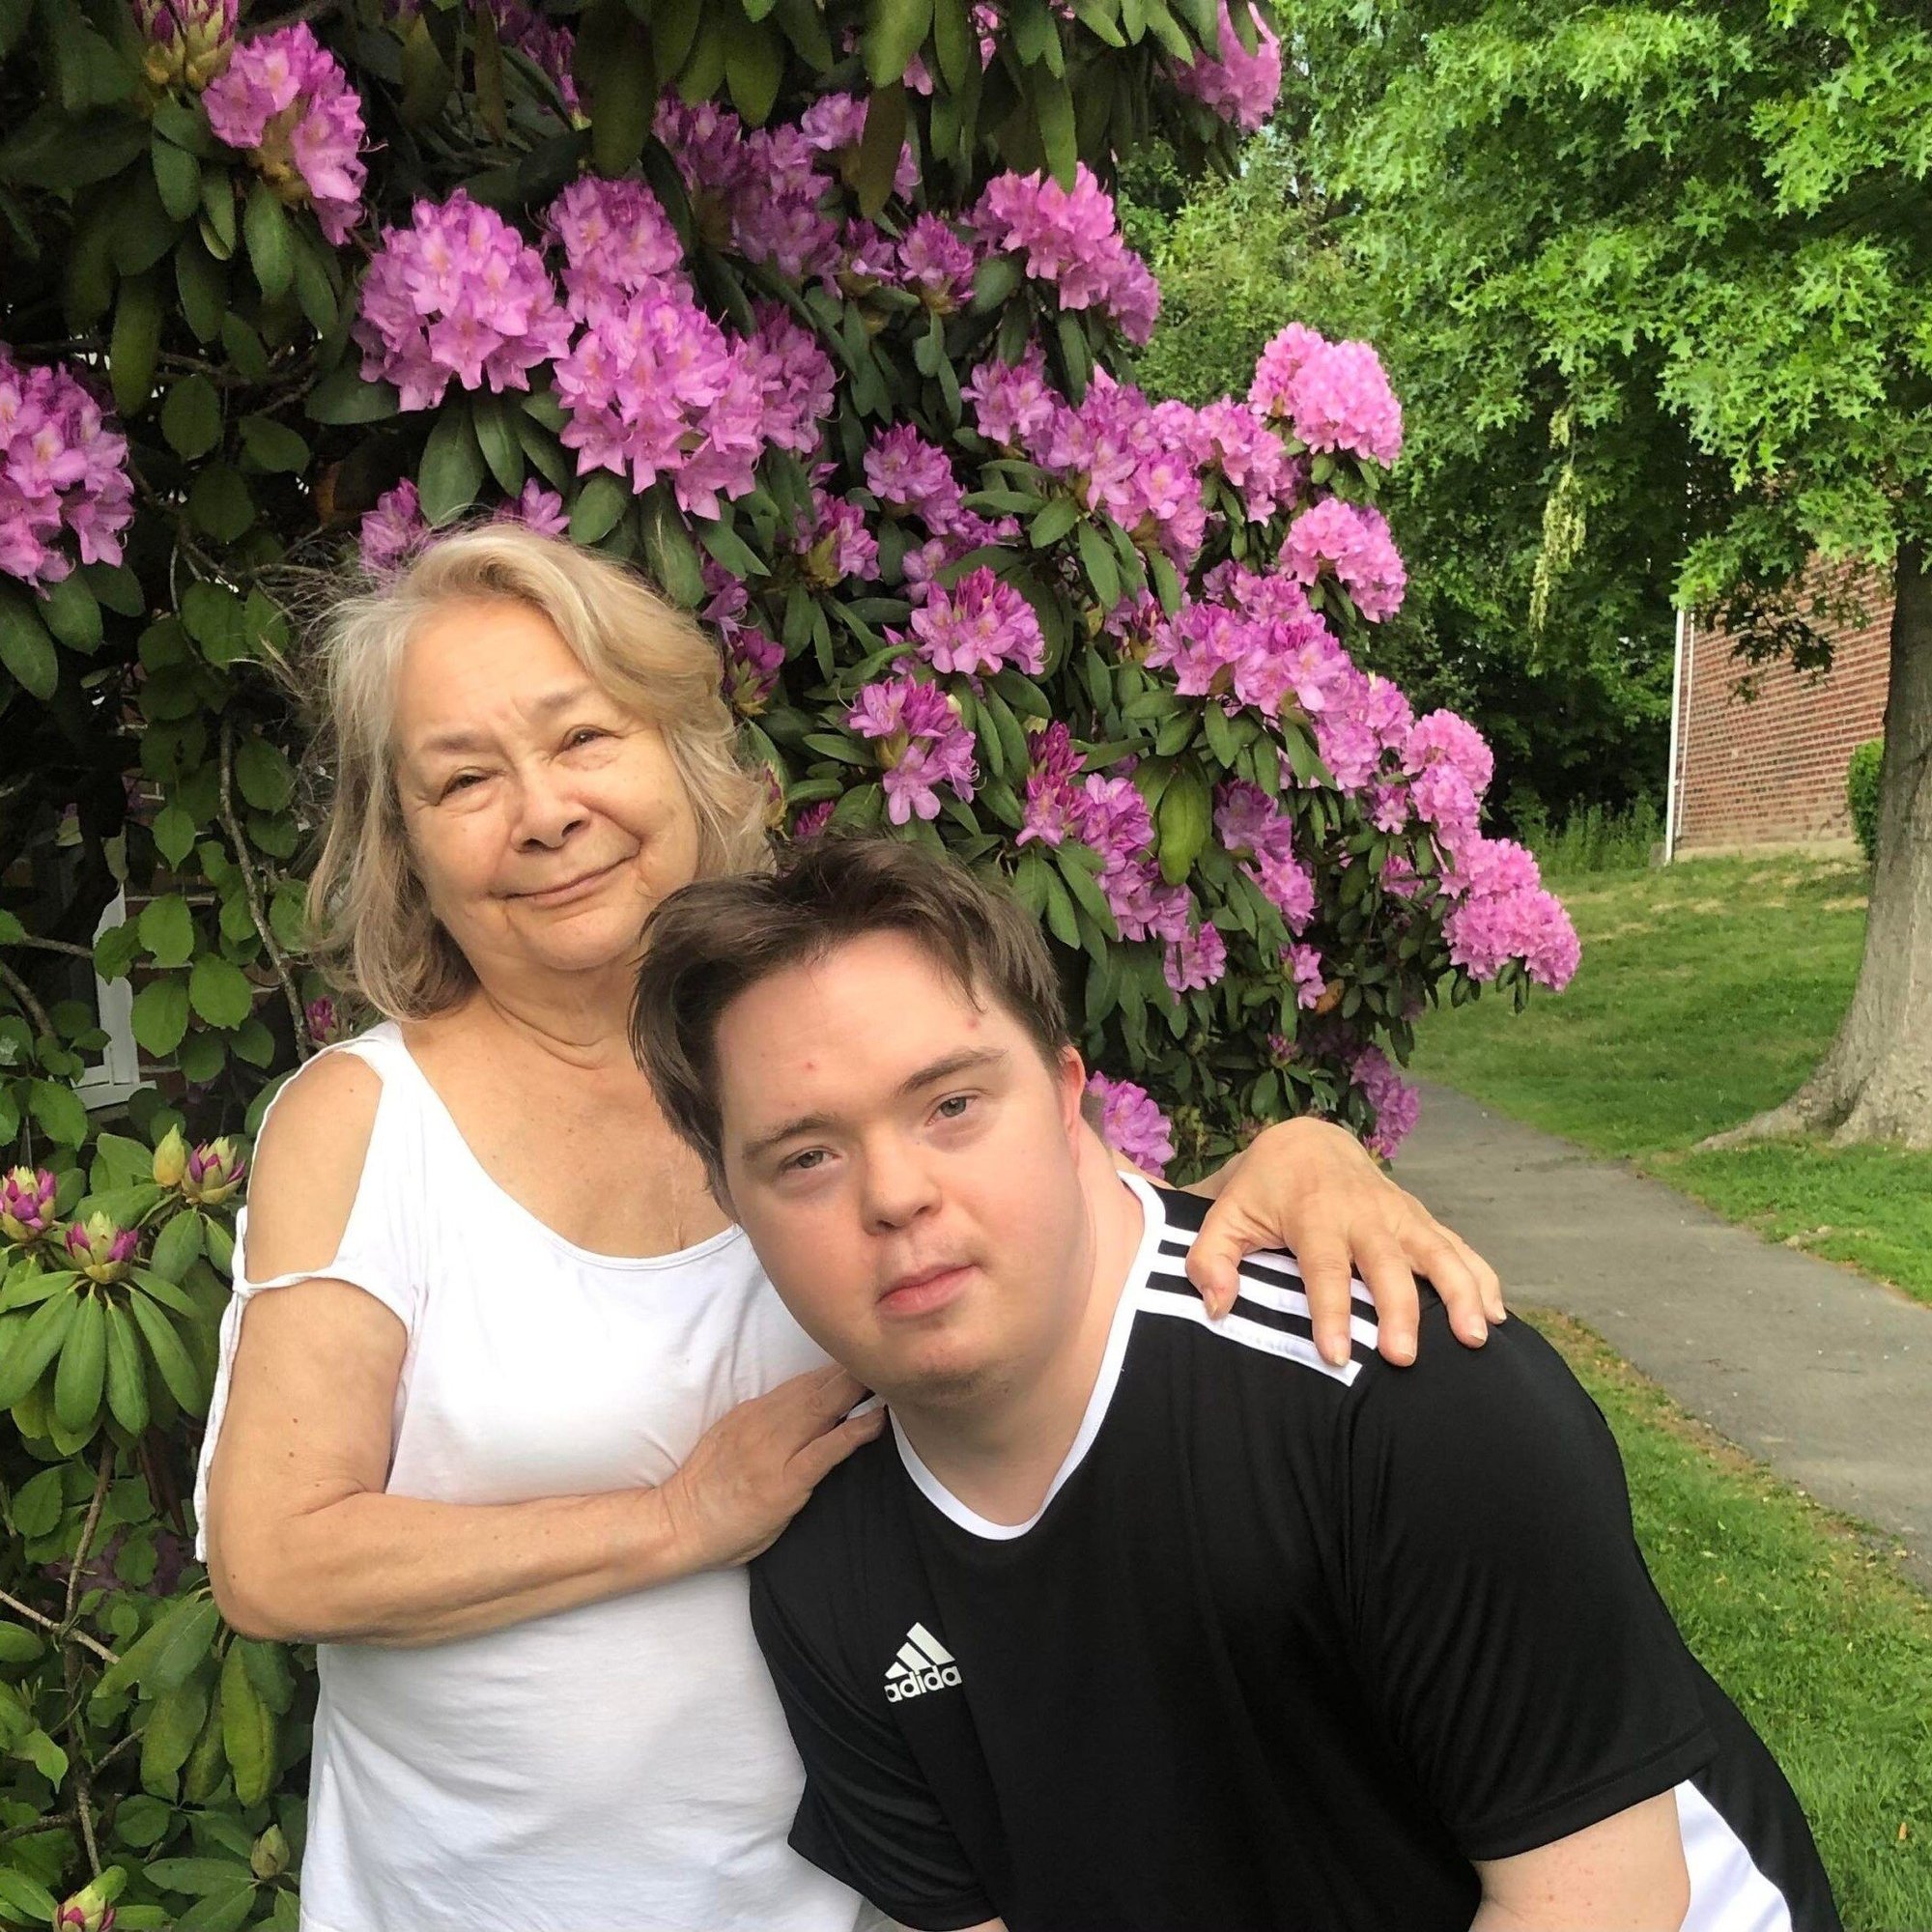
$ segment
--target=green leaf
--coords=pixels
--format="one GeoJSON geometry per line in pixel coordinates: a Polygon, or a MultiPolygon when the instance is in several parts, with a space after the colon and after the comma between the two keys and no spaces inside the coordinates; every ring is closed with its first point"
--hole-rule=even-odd
{"type": "Polygon", "coordinates": [[[233,542],[242,536],[254,521],[254,504],[244,479],[232,465],[213,461],[201,469],[190,489],[187,505],[189,519],[199,529],[220,542],[233,542]]]}
{"type": "Polygon", "coordinates": [[[65,1502],[62,1469],[55,1467],[43,1471],[22,1485],[13,1497],[10,1512],[14,1528],[22,1538],[37,1539],[50,1534],[59,1521],[65,1502]]]}
{"type": "Polygon", "coordinates": [[[353,368],[340,368],[310,388],[304,403],[305,412],[315,421],[334,426],[353,425],[386,419],[399,413],[401,400],[393,385],[385,382],[364,382],[353,368]]]}
{"type": "Polygon", "coordinates": [[[701,566],[684,521],[666,492],[660,488],[646,496],[642,518],[647,564],[658,584],[683,609],[694,610],[705,601],[705,592],[701,566]]]}
{"type": "Polygon", "coordinates": [[[1121,592],[1118,565],[1110,548],[1091,523],[1084,521],[1079,524],[1078,546],[1084,570],[1102,611],[1110,610],[1120,600],[1121,592]]]}
{"type": "Polygon", "coordinates": [[[109,349],[110,379],[116,406],[125,418],[139,414],[149,401],[158,350],[161,313],[157,285],[152,272],[122,280],[109,349]]]}
{"type": "Polygon", "coordinates": [[[908,107],[905,88],[895,78],[891,83],[878,86],[868,101],[866,122],[859,148],[849,169],[850,182],[857,191],[862,214],[875,218],[891,197],[907,125],[908,107]]]}
{"type": "Polygon", "coordinates": [[[30,1090],[29,1110],[33,1118],[52,1140],[63,1146],[77,1147],[85,1140],[88,1128],[86,1109],[71,1088],[55,1081],[36,1079],[30,1090]]]}
{"type": "MultiPolygon", "coordinates": [[[[13,1407],[39,1382],[46,1368],[59,1351],[79,1301],[71,1291],[50,1297],[21,1322],[9,1323],[5,1352],[0,1354],[0,1407],[13,1407]]],[[[34,1487],[30,1482],[15,1499],[16,1520],[20,1501],[34,1487]]]]}
{"type": "Polygon", "coordinates": [[[179,456],[190,462],[207,454],[221,440],[222,420],[218,395],[212,383],[198,372],[183,378],[172,385],[161,410],[160,424],[163,436],[179,456]]]}
{"type": "Polygon", "coordinates": [[[234,764],[235,781],[247,803],[258,811],[280,811],[288,805],[294,793],[295,774],[288,759],[279,747],[265,739],[249,738],[237,747],[234,764]]]}
{"type": "Polygon", "coordinates": [[[187,235],[178,243],[175,256],[176,282],[185,317],[197,340],[208,344],[218,337],[226,308],[226,270],[195,235],[187,235]]]}
{"type": "Polygon", "coordinates": [[[172,1800],[177,1796],[180,1771],[208,1718],[210,1698],[207,1685],[193,1678],[156,1699],[141,1734],[140,1780],[143,1789],[158,1798],[172,1800]]]}
{"type": "Polygon", "coordinates": [[[175,221],[186,221],[195,214],[201,204],[201,168],[196,158],[160,135],[157,130],[151,148],[152,165],[163,208],[175,221]]]}
{"type": "Polygon", "coordinates": [[[419,128],[440,115],[454,86],[456,78],[438,46],[427,17],[419,14],[412,22],[405,38],[401,55],[402,93],[400,102],[401,117],[407,127],[419,128]]]}
{"type": "Polygon", "coordinates": [[[949,91],[956,94],[979,78],[977,39],[972,29],[967,0],[935,0],[933,11],[933,38],[940,75],[949,91]]]}
{"type": "MultiPolygon", "coordinates": [[[[753,127],[764,125],[775,101],[784,67],[783,43],[777,32],[754,17],[749,21],[728,23],[725,59],[726,80],[733,104],[746,122],[753,127]]],[[[748,5],[757,5],[759,0],[748,0],[748,5]]]]}
{"type": "Polygon", "coordinates": [[[143,1876],[164,1890],[202,1896],[221,1894],[240,1882],[252,1882],[252,1874],[244,1864],[212,1858],[181,1857],[149,1861],[143,1868],[143,1876]]]}
{"type": "Polygon", "coordinates": [[[307,442],[297,431],[267,416],[251,415],[242,419],[241,434],[243,447],[260,468],[270,472],[294,473],[303,470],[310,461],[311,453],[307,442]]]}
{"type": "Polygon", "coordinates": [[[767,574],[765,563],[742,540],[724,520],[699,522],[696,532],[697,540],[718,563],[742,582],[767,574]]]}
{"type": "Polygon", "coordinates": [[[43,1887],[13,1865],[0,1864],[0,1904],[11,1916],[36,1925],[53,1924],[60,1909],[60,1903],[43,1887]]]}
{"type": "Polygon", "coordinates": [[[194,1261],[200,1258],[203,1248],[203,1223],[199,1212],[188,1209],[175,1213],[163,1226],[156,1237],[149,1265],[153,1272],[171,1282],[180,1283],[194,1261]]]}
{"type": "Polygon", "coordinates": [[[218,955],[205,954],[196,959],[188,982],[188,1001],[194,1010],[207,1024],[228,1030],[241,1026],[253,1009],[253,986],[240,969],[218,955]]]}
{"type": "Polygon", "coordinates": [[[1211,793],[1207,779],[1191,759],[1177,766],[1161,797],[1157,817],[1158,857],[1163,879],[1172,886],[1184,883],[1211,830],[1211,793]]]}
{"type": "Polygon", "coordinates": [[[1029,71],[1027,84],[1034,105],[1048,165],[1060,185],[1070,189],[1074,184],[1078,154],[1072,96],[1065,76],[1054,75],[1043,67],[1029,71]]]}
{"type": "Polygon", "coordinates": [[[76,571],[49,588],[42,603],[42,614],[57,640],[82,653],[92,653],[102,641],[103,628],[99,604],[84,578],[76,571]]]}
{"type": "Polygon", "coordinates": [[[55,1378],[53,1403],[55,1419],[71,1435],[79,1435],[90,1427],[98,1414],[104,1381],[106,1340],[104,1305],[96,1294],[79,1296],[76,1312],[67,1328],[55,1378]]]}
{"type": "Polygon", "coordinates": [[[1059,540],[1071,530],[1082,515],[1081,507],[1070,498],[1059,498],[1052,501],[1035,517],[1029,527],[1029,541],[1035,549],[1044,548],[1059,540]]]}
{"type": "Polygon", "coordinates": [[[168,968],[185,966],[194,954],[195,934],[192,915],[185,898],[179,895],[169,895],[152,900],[142,909],[138,923],[139,941],[157,965],[168,968]]]}
{"type": "Polygon", "coordinates": [[[138,1436],[146,1430],[150,1416],[144,1354],[131,1317],[120,1302],[109,1303],[106,1313],[106,1391],[110,1414],[132,1435],[138,1436]]]}
{"type": "Polygon", "coordinates": [[[244,1807],[259,1803],[272,1786],[275,1764],[275,1724],[273,1716],[255,1690],[247,1671],[244,1654],[232,1642],[222,1663],[220,1692],[224,1750],[234,1775],[237,1799],[244,1807]]]}
{"type": "Polygon", "coordinates": [[[157,851],[170,866],[179,866],[193,848],[196,835],[195,821],[177,801],[170,800],[156,815],[151,829],[157,851]]]}
{"type": "Polygon", "coordinates": [[[58,681],[58,662],[54,643],[29,597],[8,585],[0,585],[0,663],[31,696],[44,702],[52,696],[58,681]]]}
{"type": "Polygon", "coordinates": [[[594,545],[614,528],[631,500],[630,492],[624,480],[608,470],[597,470],[581,488],[571,508],[569,531],[572,541],[582,546],[594,545]]]}
{"type": "Polygon", "coordinates": [[[174,1054],[186,1033],[189,1017],[189,999],[186,985],[181,979],[171,978],[151,981],[134,992],[130,1023],[136,1040],[145,1052],[159,1060],[174,1054]]]}
{"type": "Polygon", "coordinates": [[[526,466],[523,448],[511,425],[503,400],[496,395],[478,394],[471,404],[477,440],[492,475],[506,495],[514,496],[523,486],[526,466]]]}
{"type": "MultiPolygon", "coordinates": [[[[590,49],[580,48],[595,71],[588,75],[592,159],[599,172],[617,177],[637,164],[648,133],[659,89],[645,28],[613,0],[607,0],[603,12],[611,20],[608,28],[596,34],[590,49]]],[[[584,34],[592,35],[596,11],[584,16],[584,34]]],[[[579,60],[580,74],[585,60],[579,60]]]]}
{"type": "Polygon", "coordinates": [[[901,81],[913,55],[920,50],[932,24],[934,0],[874,0],[870,22],[864,35],[863,49],[866,72],[875,90],[901,81]]]}
{"type": "Polygon", "coordinates": [[[230,1890],[206,1895],[172,1922],[174,1932],[237,1932],[247,1923],[255,1910],[256,1887],[251,1880],[230,1890]]]}
{"type": "Polygon", "coordinates": [[[129,1293],[127,1303],[165,1386],[184,1409],[196,1416],[204,1412],[209,1393],[168,1315],[142,1290],[129,1293]]]}
{"type": "Polygon", "coordinates": [[[482,482],[484,464],[468,409],[457,403],[444,409],[429,436],[418,469],[418,488],[422,514],[434,527],[450,522],[472,504],[482,482]]]}

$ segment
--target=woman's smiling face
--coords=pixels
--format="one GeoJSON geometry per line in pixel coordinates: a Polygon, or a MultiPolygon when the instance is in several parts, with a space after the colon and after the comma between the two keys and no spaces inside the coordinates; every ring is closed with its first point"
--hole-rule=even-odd
{"type": "Polygon", "coordinates": [[[411,851],[435,914],[487,986],[495,974],[592,972],[633,959],[649,911],[696,874],[699,835],[688,793],[660,729],[622,706],[593,680],[546,615],[521,601],[497,598],[451,604],[422,626],[405,650],[396,679],[396,776],[411,851]]]}

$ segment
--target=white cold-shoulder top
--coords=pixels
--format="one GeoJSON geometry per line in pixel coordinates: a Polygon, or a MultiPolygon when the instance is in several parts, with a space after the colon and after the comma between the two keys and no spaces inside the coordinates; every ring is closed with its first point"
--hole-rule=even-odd
{"type": "MultiPolygon", "coordinates": [[[[784,1842],[804,1777],[750,1628],[745,1570],[714,1571],[479,1636],[418,1649],[322,1644],[302,1892],[304,1932],[594,1932],[852,1931],[864,1910],[856,1896],[794,1855],[784,1842]]],[[[250,1278],[244,1211],[196,1496],[200,1518],[243,1315],[252,1296],[316,1275],[346,1280],[390,1308],[409,1333],[396,1402],[388,1492],[456,1503],[497,1503],[661,1484],[728,1407],[827,1359],[785,1313],[738,1228],[673,1254],[645,1258],[600,1256],[566,1241],[492,1181],[392,1024],[338,1045],[374,1067],[384,1086],[357,1194],[335,1261],[307,1274],[250,1278]]]]}

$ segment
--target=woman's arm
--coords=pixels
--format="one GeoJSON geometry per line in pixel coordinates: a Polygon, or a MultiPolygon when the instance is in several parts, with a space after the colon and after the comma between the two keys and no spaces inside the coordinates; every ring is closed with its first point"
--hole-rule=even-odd
{"type": "MultiPolygon", "coordinates": [[[[734,1409],[709,1431],[681,1468],[661,1488],[493,1505],[449,1504],[384,1494],[394,1400],[407,1340],[400,1321],[371,1295],[344,1282],[319,1278],[260,1293],[248,1306],[209,1488],[210,1574],[222,1614],[247,1635],[409,1646],[470,1635],[750,1557],[775,1538],[826,1470],[880,1429],[883,1411],[840,1421],[864,1391],[839,1370],[813,1371],[734,1409]]],[[[292,1086],[259,1150],[250,1194],[249,1266],[262,1279],[326,1264],[337,1249],[367,1147],[381,1084],[365,1065],[338,1055],[292,1086]]]]}
{"type": "Polygon", "coordinates": [[[1242,1151],[1193,1189],[1215,1200],[1186,1263],[1188,1276],[1215,1314],[1225,1314],[1236,1298],[1237,1264],[1245,1253],[1281,1246],[1293,1252],[1305,1283],[1316,1344],[1325,1358],[1340,1365],[1350,1359],[1350,1271],[1365,1282],[1377,1306],[1379,1353],[1396,1366],[1414,1361],[1420,1310],[1414,1277],[1423,1275],[1445,1303],[1455,1334],[1468,1346],[1481,1346],[1490,1323],[1507,1319],[1499,1279],[1485,1261],[1388,1177],[1347,1130],[1331,1122],[1304,1118],[1268,1126],[1242,1151]]]}

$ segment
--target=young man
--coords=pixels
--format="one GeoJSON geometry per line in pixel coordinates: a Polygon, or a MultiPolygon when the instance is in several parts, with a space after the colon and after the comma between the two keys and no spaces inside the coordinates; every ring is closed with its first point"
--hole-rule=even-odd
{"type": "Polygon", "coordinates": [[[814,841],[775,877],[709,880],[672,896],[652,921],[634,1033],[668,1118],[693,1144],[797,1320],[892,1406],[893,1429],[829,1475],[753,1576],[754,1622],[809,1775],[791,1842],[907,1926],[1052,1932],[1463,1931],[1463,1927],[1823,1932],[1838,1922],[1804,1817],[1774,1761],[1683,1644],[1636,1551],[1618,1455],[1600,1415],[1548,1345],[1518,1321],[1474,1353],[1426,1334],[1413,1369],[1381,1364],[1366,1299],[1346,1368],[1314,1350],[1292,1257],[1251,1259],[1234,1315],[1211,1324],[1181,1265],[1203,1204],[1082,1157],[1083,1071],[1037,929],[964,871],[898,844],[814,841]]]}

